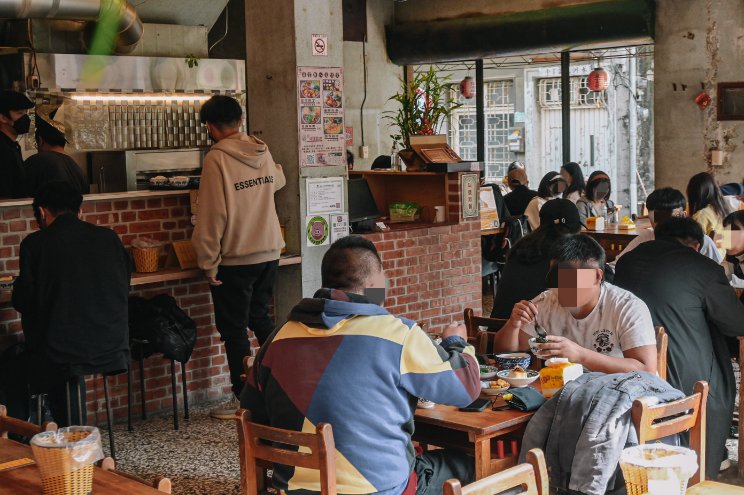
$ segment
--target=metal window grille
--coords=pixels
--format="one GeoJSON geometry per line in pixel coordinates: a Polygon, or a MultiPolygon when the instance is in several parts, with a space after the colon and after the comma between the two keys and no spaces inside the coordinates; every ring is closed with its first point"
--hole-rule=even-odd
{"type": "MultiPolygon", "coordinates": [[[[574,76],[570,78],[571,100],[571,108],[602,108],[606,106],[605,91],[594,92],[588,89],[588,76],[574,76]]],[[[545,78],[538,81],[538,99],[541,108],[560,108],[561,104],[561,78],[545,78]]]]}
{"type": "MultiPolygon", "coordinates": [[[[498,80],[485,82],[485,106],[486,128],[485,139],[486,153],[485,174],[486,180],[495,180],[505,175],[509,164],[512,161],[508,145],[508,138],[510,129],[514,124],[514,116],[515,108],[512,102],[513,86],[513,80],[498,80]]],[[[467,100],[461,97],[459,91],[459,86],[453,84],[450,88],[450,101],[454,101],[464,104],[452,113],[449,124],[449,140],[455,151],[464,160],[477,160],[476,111],[474,99],[467,100]]]]}

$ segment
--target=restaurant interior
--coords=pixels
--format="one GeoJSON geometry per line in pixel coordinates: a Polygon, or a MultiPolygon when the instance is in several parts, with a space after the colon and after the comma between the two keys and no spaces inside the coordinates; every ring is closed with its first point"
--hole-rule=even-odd
{"type": "MultiPolygon", "coordinates": [[[[0,143],[27,165],[47,151],[41,136],[50,125],[64,140],[60,149],[83,182],[78,220],[116,233],[131,269],[123,291],[126,367],[117,371],[89,368],[65,376],[66,394],[56,415],[47,393],[26,385],[29,327],[43,319],[56,283],[33,294],[34,306],[19,304],[30,279],[46,275],[31,249],[64,249],[62,243],[31,246],[60,216],[39,199],[50,182],[17,194],[0,184],[0,494],[156,494],[357,493],[478,495],[508,493],[744,494],[743,400],[739,364],[744,357],[744,196],[744,10],[737,0],[215,0],[0,0],[0,143]],[[235,363],[219,302],[224,266],[205,267],[204,232],[222,235],[239,224],[242,247],[256,245],[272,223],[281,234],[263,307],[272,327],[265,334],[240,319],[245,350],[235,363]],[[268,207],[246,202],[214,210],[215,170],[227,166],[223,122],[267,155],[275,174],[224,180],[225,198],[274,184],[268,207]],[[562,320],[548,311],[579,307],[560,297],[570,267],[575,300],[580,300],[587,270],[599,271],[595,304],[582,318],[619,329],[583,328],[591,351],[560,335],[562,320]],[[693,229],[695,259],[669,270],[640,247],[680,238],[668,217],[680,231],[693,229]],[[549,242],[548,223],[558,232],[541,268],[519,266],[516,246],[549,242]],[[418,466],[452,451],[463,457],[466,475],[441,478],[418,466]],[[362,292],[327,285],[334,258],[349,272],[359,264],[362,292]],[[364,256],[332,257],[349,236],[360,239],[353,249],[375,249],[373,266],[364,256]],[[212,120],[217,101],[239,106],[238,120],[212,120]],[[326,300],[322,319],[302,320],[306,302],[326,300]],[[638,259],[659,275],[644,283],[628,266],[638,259]],[[344,328],[344,345],[321,343],[322,330],[344,328]],[[617,311],[606,287],[615,287],[635,310],[617,311]],[[6,106],[8,92],[25,95],[28,106],[6,106]],[[13,111],[31,116],[31,125],[19,133],[13,111]],[[286,400],[298,420],[274,417],[286,400]],[[621,326],[644,326],[643,337],[622,335],[621,326]],[[705,208],[719,215],[710,229],[698,214],[705,208]],[[252,394],[261,397],[261,411],[245,407],[252,394]],[[372,267],[379,266],[385,281],[372,286],[372,267]],[[720,199],[700,204],[697,187],[720,199]],[[598,433],[582,422],[599,413],[598,433]],[[674,206],[660,206],[660,192],[677,200],[674,206]],[[638,377],[648,394],[624,383],[638,377]],[[394,336],[382,314],[401,326],[394,336]],[[344,304],[369,308],[346,314],[344,304]],[[683,322],[685,334],[668,321],[683,322]]],[[[92,289],[88,301],[65,296],[66,304],[106,308],[110,299],[92,289]]],[[[93,269],[104,263],[89,257],[89,278],[107,290],[118,283],[93,269]]],[[[11,165],[1,149],[0,180],[8,184],[11,165]]],[[[216,249],[224,262],[229,244],[223,236],[216,249]]],[[[248,306],[259,288],[241,288],[248,306]]],[[[96,353],[84,338],[77,344],[82,354],[96,353]]],[[[66,327],[95,328],[96,322],[74,321],[66,327]]]]}

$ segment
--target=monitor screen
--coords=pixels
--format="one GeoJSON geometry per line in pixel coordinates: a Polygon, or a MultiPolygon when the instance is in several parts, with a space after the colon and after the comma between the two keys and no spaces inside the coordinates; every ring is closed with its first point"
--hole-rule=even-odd
{"type": "Polygon", "coordinates": [[[381,216],[373,197],[368,182],[363,178],[358,179],[348,179],[348,186],[349,208],[349,219],[350,223],[374,219],[381,216]]]}

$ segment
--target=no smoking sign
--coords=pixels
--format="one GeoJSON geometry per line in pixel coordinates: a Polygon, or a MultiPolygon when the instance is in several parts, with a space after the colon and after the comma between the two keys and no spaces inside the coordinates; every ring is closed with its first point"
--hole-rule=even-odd
{"type": "Polygon", "coordinates": [[[328,56],[328,36],[321,34],[312,34],[312,52],[313,56],[328,56]]]}

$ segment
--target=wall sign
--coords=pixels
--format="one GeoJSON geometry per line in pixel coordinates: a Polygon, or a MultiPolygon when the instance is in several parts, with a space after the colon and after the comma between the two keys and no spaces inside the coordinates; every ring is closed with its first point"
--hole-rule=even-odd
{"type": "Polygon", "coordinates": [[[328,245],[330,236],[330,229],[328,217],[327,215],[306,216],[306,230],[307,246],[311,247],[315,246],[328,245]]]}
{"type": "Polygon", "coordinates": [[[312,39],[312,56],[328,56],[328,36],[324,34],[312,34],[311,41],[312,39]]]}
{"type": "Polygon", "coordinates": [[[471,218],[478,218],[480,213],[479,208],[479,174],[461,174],[462,206],[462,216],[464,219],[471,218]]]}
{"type": "Polygon", "coordinates": [[[325,214],[333,212],[342,212],[345,210],[344,203],[344,177],[330,177],[332,178],[307,179],[306,184],[306,209],[308,215],[321,214],[325,214]]]}
{"type": "Polygon", "coordinates": [[[349,235],[349,218],[347,212],[342,214],[330,214],[331,224],[331,242],[335,242],[336,240],[340,239],[349,235]]]}
{"type": "Polygon", "coordinates": [[[343,103],[343,68],[297,67],[299,136],[299,158],[301,167],[320,166],[345,166],[345,133],[343,103]]]}

